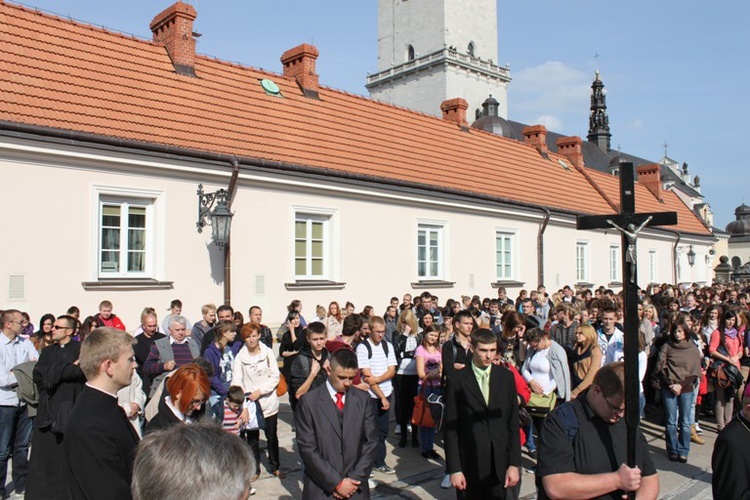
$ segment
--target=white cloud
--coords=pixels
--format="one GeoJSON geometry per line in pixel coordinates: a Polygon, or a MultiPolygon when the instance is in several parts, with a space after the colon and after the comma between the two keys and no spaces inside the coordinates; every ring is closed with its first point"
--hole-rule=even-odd
{"type": "Polygon", "coordinates": [[[560,131],[564,121],[563,117],[569,118],[573,116],[587,116],[590,103],[590,87],[593,77],[560,61],[548,61],[540,65],[523,69],[513,74],[513,80],[509,87],[509,100],[512,114],[511,119],[534,123],[544,123],[547,128],[560,131]]]}
{"type": "Polygon", "coordinates": [[[540,115],[530,122],[532,123],[544,125],[548,130],[552,130],[557,131],[563,129],[563,122],[561,118],[555,116],[549,115],[540,115]]]}
{"type": "Polygon", "coordinates": [[[630,122],[625,125],[626,128],[632,130],[639,130],[643,129],[645,125],[643,121],[639,119],[637,119],[630,122]]]}

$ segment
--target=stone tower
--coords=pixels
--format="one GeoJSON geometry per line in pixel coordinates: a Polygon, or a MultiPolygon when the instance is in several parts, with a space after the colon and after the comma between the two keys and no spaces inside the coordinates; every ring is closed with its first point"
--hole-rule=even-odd
{"type": "Polygon", "coordinates": [[[598,69],[591,87],[591,101],[590,110],[589,129],[587,137],[588,141],[594,143],[605,153],[609,153],[610,149],[611,136],[608,116],[606,102],[606,93],[598,69]]]}
{"type": "Polygon", "coordinates": [[[483,101],[491,94],[497,100],[499,117],[508,118],[507,86],[511,80],[509,68],[498,66],[497,0],[378,0],[378,72],[368,75],[366,87],[375,99],[431,114],[441,116],[440,104],[447,99],[464,98],[469,104],[469,119],[479,115],[483,101]]]}

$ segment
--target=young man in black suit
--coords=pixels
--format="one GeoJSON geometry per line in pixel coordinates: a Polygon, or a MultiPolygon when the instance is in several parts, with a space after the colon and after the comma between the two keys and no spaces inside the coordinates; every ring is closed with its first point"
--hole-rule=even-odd
{"type": "Polygon", "coordinates": [[[496,336],[489,329],[481,329],[471,333],[472,356],[470,366],[451,372],[447,379],[446,396],[446,428],[445,441],[447,469],[452,484],[456,489],[458,499],[505,499],[505,489],[515,485],[520,479],[521,449],[519,433],[519,417],[515,381],[510,371],[493,363],[497,350],[496,336]]]}
{"type": "Polygon", "coordinates": [[[296,436],[298,446],[304,465],[303,499],[370,499],[368,479],[376,457],[378,440],[374,409],[367,392],[350,388],[358,370],[357,356],[351,350],[342,349],[335,352],[330,359],[330,374],[326,383],[306,393],[298,402],[296,417],[296,436]]]}
{"type": "Polygon", "coordinates": [[[117,401],[117,391],[129,385],[136,365],[133,349],[134,340],[128,333],[109,327],[100,327],[90,333],[81,346],[79,364],[88,381],[73,409],[66,430],[64,444],[67,465],[66,484],[72,499],[91,499],[128,500],[132,498],[130,488],[134,457],[139,438],[117,401]]]}

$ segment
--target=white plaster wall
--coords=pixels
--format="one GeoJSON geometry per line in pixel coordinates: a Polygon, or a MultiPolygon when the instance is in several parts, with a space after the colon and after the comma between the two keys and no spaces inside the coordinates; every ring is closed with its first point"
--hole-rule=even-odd
{"type": "Polygon", "coordinates": [[[498,101],[498,115],[507,119],[508,111],[507,84],[497,81],[493,81],[476,73],[454,66],[448,70],[446,80],[445,99],[460,97],[466,99],[469,105],[467,112],[467,119],[470,125],[476,118],[476,110],[482,110],[482,104],[490,95],[498,101]]]}
{"type": "MultiPolygon", "coordinates": [[[[223,303],[223,263],[221,254],[210,240],[210,229],[199,235],[195,229],[198,182],[203,182],[206,192],[228,185],[228,167],[218,174],[207,166],[142,158],[98,154],[97,158],[68,158],[27,152],[22,162],[0,152],[0,171],[5,189],[4,203],[8,215],[0,268],[3,284],[0,307],[15,307],[29,312],[35,323],[44,312],[62,313],[71,305],[78,305],[84,314],[94,314],[100,300],[112,300],[116,312],[130,329],[137,327],[142,307],[152,306],[163,316],[171,299],[180,298],[184,303],[184,313],[193,321],[199,319],[201,305],[208,302],[223,303]],[[174,282],[173,290],[121,291],[85,291],[80,282],[96,279],[94,185],[162,191],[163,230],[156,234],[160,267],[155,278],[174,282]],[[18,302],[8,302],[8,274],[17,273],[26,275],[26,300],[18,302]]],[[[315,304],[352,301],[358,310],[369,304],[380,314],[391,296],[423,291],[410,285],[418,280],[416,266],[417,221],[435,221],[444,224],[444,279],[456,283],[452,288],[429,290],[443,300],[465,294],[495,297],[495,231],[516,231],[515,253],[518,287],[508,287],[509,295],[537,287],[537,234],[541,219],[539,211],[511,208],[498,215],[498,207],[451,201],[451,206],[430,204],[442,201],[426,193],[423,200],[373,188],[351,188],[335,181],[327,182],[243,171],[233,206],[232,261],[232,304],[245,315],[253,303],[262,306],[267,324],[280,324],[292,299],[302,299],[306,316],[313,317],[315,304]],[[295,205],[332,212],[333,280],[347,283],[343,290],[287,290],[283,284],[293,281],[293,222],[295,205]],[[256,288],[260,277],[265,286],[256,288]]],[[[609,244],[619,242],[619,232],[576,232],[572,219],[554,216],[545,233],[545,284],[551,292],[575,281],[575,252],[577,239],[590,240],[590,281],[597,285],[609,283],[609,244]]],[[[658,282],[673,282],[671,260],[672,238],[645,233],[639,241],[640,285],[646,284],[648,250],[655,247],[659,257],[658,282]]],[[[698,281],[708,245],[697,240],[684,242],[693,245],[697,264],[686,281],[698,281]]]]}
{"type": "MultiPolygon", "coordinates": [[[[415,56],[419,57],[453,45],[464,55],[470,42],[474,42],[477,57],[498,63],[497,32],[497,9],[496,0],[473,0],[469,2],[461,0],[380,0],[378,12],[378,71],[383,71],[407,61],[407,49],[410,44],[415,48],[415,56]]],[[[461,68],[445,66],[394,81],[388,85],[370,92],[373,98],[437,116],[441,116],[440,104],[447,99],[462,97],[469,102],[467,117],[470,124],[475,118],[475,110],[480,109],[483,101],[492,95],[500,102],[499,115],[508,118],[507,85],[461,68]]]]}
{"type": "MultiPolygon", "coordinates": [[[[440,108],[441,103],[448,98],[461,97],[460,95],[446,97],[446,73],[438,67],[434,67],[427,71],[408,75],[393,81],[391,85],[385,86],[371,93],[371,98],[435,116],[442,117],[442,112],[440,108]]],[[[469,116],[469,122],[474,121],[469,116]]]]}
{"type": "Polygon", "coordinates": [[[162,316],[173,298],[180,298],[191,321],[199,317],[201,304],[211,301],[221,303],[222,287],[213,280],[209,254],[214,246],[206,247],[211,233],[198,234],[195,229],[197,206],[197,182],[129,173],[109,173],[53,164],[23,163],[0,160],[3,184],[7,187],[4,202],[9,215],[6,219],[7,235],[11,236],[3,244],[3,255],[0,261],[0,278],[4,284],[0,302],[3,308],[20,308],[29,312],[34,323],[45,313],[63,314],[70,305],[77,305],[84,316],[96,313],[99,302],[105,299],[113,301],[115,312],[131,330],[138,326],[141,310],[146,306],[153,306],[162,316]],[[165,210],[168,223],[158,245],[166,257],[163,261],[164,272],[160,279],[174,281],[174,290],[118,291],[85,291],[80,282],[96,280],[96,255],[93,249],[97,238],[92,229],[98,208],[91,192],[94,185],[163,190],[166,194],[165,210]],[[26,301],[8,302],[8,276],[12,272],[26,275],[26,301]]]}

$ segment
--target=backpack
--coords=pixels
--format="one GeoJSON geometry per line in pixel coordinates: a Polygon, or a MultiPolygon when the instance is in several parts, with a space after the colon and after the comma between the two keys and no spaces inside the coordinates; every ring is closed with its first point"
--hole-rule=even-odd
{"type": "Polygon", "coordinates": [[[575,410],[573,406],[573,402],[569,402],[562,405],[556,410],[556,414],[561,425],[566,434],[571,445],[573,444],[579,430],[579,425],[578,418],[575,413],[575,410]]]}
{"type": "MultiPolygon", "coordinates": [[[[362,343],[364,344],[368,354],[368,359],[371,359],[373,354],[372,352],[372,348],[370,344],[371,343],[366,340],[362,343]]],[[[386,358],[388,358],[389,350],[387,341],[383,340],[382,342],[381,340],[381,345],[384,351],[386,358]]]]}

